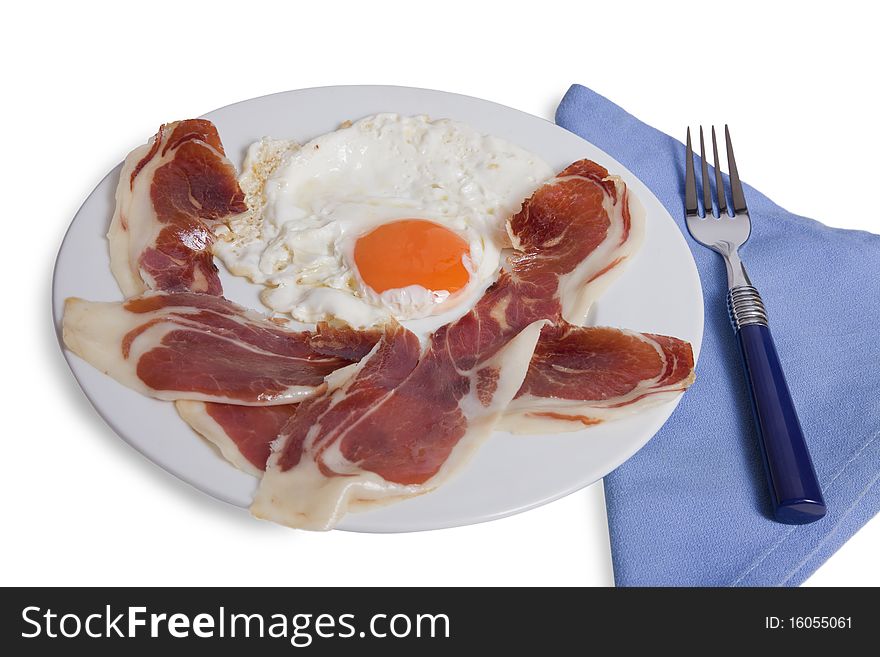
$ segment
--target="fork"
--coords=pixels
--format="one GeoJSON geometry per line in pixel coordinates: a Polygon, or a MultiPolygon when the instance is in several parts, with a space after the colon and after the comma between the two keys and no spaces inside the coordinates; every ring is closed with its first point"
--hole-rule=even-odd
{"type": "Polygon", "coordinates": [[[699,133],[701,162],[703,215],[699,212],[690,127],[687,131],[685,184],[685,210],[688,229],[695,241],[721,254],[726,265],[729,290],[727,296],[728,311],[738,342],[747,381],[775,518],[779,522],[790,524],[805,524],[821,519],[826,513],[826,507],[771,334],[763,301],[750,280],[738,252],[751,234],[751,223],[736,165],[729,130],[725,124],[725,137],[729,174],[731,203],[729,212],[719,161],[715,127],[711,129],[714,160],[715,194],[713,198],[707,163],[702,125],[699,133]]]}

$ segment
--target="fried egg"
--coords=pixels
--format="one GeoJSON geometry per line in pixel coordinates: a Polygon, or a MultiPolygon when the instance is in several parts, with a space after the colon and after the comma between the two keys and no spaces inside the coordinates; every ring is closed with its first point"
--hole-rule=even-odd
{"type": "Polygon", "coordinates": [[[260,298],[270,308],[304,322],[340,319],[357,328],[380,324],[391,318],[406,320],[435,316],[457,308],[467,309],[499,272],[502,250],[510,246],[504,222],[539,185],[553,176],[551,168],[536,155],[500,138],[483,135],[461,122],[379,113],[300,145],[288,140],[264,139],[249,148],[240,182],[250,210],[219,229],[214,251],[230,271],[265,287],[260,298]]]}

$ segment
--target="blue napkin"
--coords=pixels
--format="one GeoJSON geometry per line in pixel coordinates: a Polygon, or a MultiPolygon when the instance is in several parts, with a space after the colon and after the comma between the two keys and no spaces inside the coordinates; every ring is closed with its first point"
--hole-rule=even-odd
{"type": "MultiPolygon", "coordinates": [[[[880,509],[880,236],[860,231],[835,229],[786,211],[746,184],[745,194],[752,219],[752,235],[742,252],[752,280],[763,296],[778,350],[828,506],[827,517],[810,525],[791,526],[774,523],[739,356],[725,306],[726,278],[721,257],[687,238],[701,277],[705,303],[705,333],[697,369],[697,379],[665,426],[640,452],[604,479],[615,579],[618,586],[795,586],[801,583],[880,509]]],[[[573,85],[559,104],[556,122],[608,152],[641,179],[662,202],[683,231],[684,144],[643,123],[613,103],[583,86],[573,85]]],[[[818,164],[815,184],[836,185],[847,194],[845,173],[818,164]]]]}

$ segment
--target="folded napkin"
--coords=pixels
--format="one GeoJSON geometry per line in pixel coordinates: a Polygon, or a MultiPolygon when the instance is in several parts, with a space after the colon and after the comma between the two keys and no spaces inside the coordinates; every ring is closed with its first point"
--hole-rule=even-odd
{"type": "MultiPolygon", "coordinates": [[[[880,509],[880,236],[860,231],[835,229],[786,211],[746,184],[745,193],[752,220],[752,235],[742,251],[751,279],[763,297],[778,350],[827,504],[828,516],[810,525],[790,526],[774,522],[738,351],[726,311],[726,275],[721,257],[687,238],[701,277],[705,303],[705,332],[697,369],[697,379],[665,426],[640,452],[604,479],[615,579],[618,586],[794,586],[800,584],[880,509]]],[[[560,103],[556,116],[557,123],[603,149],[638,176],[661,201],[683,231],[684,144],[647,125],[584,86],[573,85],[560,103]]],[[[847,194],[845,179],[824,165],[816,167],[816,184],[839,186],[847,194]]]]}

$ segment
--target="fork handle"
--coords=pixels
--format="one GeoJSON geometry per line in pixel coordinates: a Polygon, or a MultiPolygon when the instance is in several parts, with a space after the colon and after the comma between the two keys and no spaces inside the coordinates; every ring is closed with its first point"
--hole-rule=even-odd
{"type": "Polygon", "coordinates": [[[731,289],[728,295],[728,303],[731,319],[735,329],[747,380],[775,517],[777,521],[789,524],[805,524],[821,519],[826,513],[826,507],[798,418],[775,346],[760,296],[753,286],[739,286],[731,289]]]}

